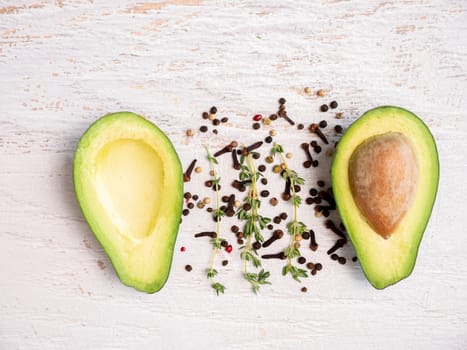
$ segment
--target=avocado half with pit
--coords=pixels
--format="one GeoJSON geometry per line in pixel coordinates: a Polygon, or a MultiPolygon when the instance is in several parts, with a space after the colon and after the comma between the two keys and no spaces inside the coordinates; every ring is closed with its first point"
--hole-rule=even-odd
{"type": "Polygon", "coordinates": [[[332,165],[332,186],[339,213],[354,246],[361,266],[369,282],[377,289],[382,289],[409,276],[413,270],[419,246],[433,207],[437,191],[439,175],[439,163],[436,145],[433,137],[427,126],[414,114],[402,108],[387,106],[373,109],[367,112],[351,125],[338,143],[332,165]]]}
{"type": "Polygon", "coordinates": [[[73,166],[73,177],[76,196],[86,221],[108,256],[119,278],[124,284],[151,294],[161,289],[167,280],[169,273],[182,210],[183,186],[182,168],[177,154],[170,140],[157,126],[140,116],[129,112],[119,112],[104,116],[91,125],[80,140],[76,150],[73,166]]]}

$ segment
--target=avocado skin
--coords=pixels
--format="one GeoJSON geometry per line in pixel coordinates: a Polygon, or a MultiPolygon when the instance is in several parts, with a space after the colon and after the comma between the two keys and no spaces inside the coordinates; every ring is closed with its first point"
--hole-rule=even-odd
{"type": "Polygon", "coordinates": [[[89,227],[107,255],[117,275],[122,283],[139,291],[150,293],[158,292],[165,284],[168,279],[172,263],[174,248],[179,228],[183,202],[183,172],[181,163],[175,148],[166,134],[153,123],[141,116],[131,112],[123,111],[105,115],[93,122],[83,134],[78,143],[73,162],[73,174],[74,192],[83,215],[89,227]],[[103,234],[104,229],[98,224],[98,220],[93,213],[92,203],[86,202],[85,198],[86,186],[83,186],[83,179],[89,172],[89,163],[86,157],[87,150],[92,149],[94,137],[103,132],[112,124],[120,121],[133,123],[147,129],[164,144],[165,152],[170,154],[170,166],[173,170],[172,185],[172,197],[170,201],[171,214],[170,227],[166,239],[166,244],[160,257],[160,261],[147,261],[151,266],[155,264],[160,267],[160,271],[150,280],[135,279],[128,271],[127,262],[117,254],[118,248],[113,245],[110,238],[103,234]]]}
{"type": "Polygon", "coordinates": [[[383,106],[367,111],[348,128],[338,143],[331,168],[332,185],[338,210],[343,223],[355,248],[361,266],[365,276],[374,288],[383,289],[396,283],[410,276],[414,268],[420,244],[431,214],[436,197],[439,180],[439,160],[435,141],[429,129],[420,118],[411,112],[403,108],[392,106],[383,106]],[[356,147],[371,137],[393,131],[401,132],[412,140],[415,152],[418,158],[418,165],[420,169],[419,181],[414,202],[393,235],[387,240],[383,239],[374,231],[369,226],[358,209],[351,194],[348,177],[348,162],[356,147]]]}

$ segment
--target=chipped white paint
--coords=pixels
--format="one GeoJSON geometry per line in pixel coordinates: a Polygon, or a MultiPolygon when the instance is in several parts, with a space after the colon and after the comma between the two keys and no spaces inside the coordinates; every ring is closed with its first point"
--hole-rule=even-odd
{"type": "MultiPolygon", "coordinates": [[[[0,1],[0,349],[268,349],[272,348],[345,349],[467,349],[467,313],[466,204],[467,129],[465,112],[467,84],[467,9],[465,1],[271,1],[267,2],[178,0],[142,3],[131,1],[0,1]],[[422,117],[430,126],[438,142],[441,164],[441,179],[439,195],[423,241],[415,271],[410,278],[384,291],[372,290],[356,264],[337,265],[325,256],[334,238],[322,226],[322,221],[301,209],[307,223],[316,229],[322,249],[308,258],[325,264],[322,272],[305,283],[310,292],[300,293],[297,284],[280,277],[280,263],[267,264],[273,275],[273,285],[254,297],[239,276],[238,256],[220,273],[228,289],[224,297],[214,297],[203,274],[209,252],[206,242],[192,239],[192,234],[207,225],[206,215],[189,216],[182,225],[169,281],[160,294],[146,295],[120,285],[107,259],[83,221],[73,195],[71,169],[73,150],[80,135],[96,117],[114,110],[131,110],[147,116],[171,136],[185,165],[194,156],[203,159],[202,144],[207,142],[213,149],[236,137],[247,142],[256,140],[249,128],[251,114],[272,112],[280,95],[287,97],[289,114],[302,123],[319,120],[318,105],[324,101],[339,100],[345,126],[368,108],[383,104],[403,105],[422,117]],[[188,140],[183,130],[202,124],[198,114],[215,103],[230,119],[229,128],[221,128],[218,138],[206,134],[188,140]],[[328,90],[328,97],[317,99],[301,92],[306,85],[328,90]],[[195,268],[189,275],[182,267],[189,262],[195,268]],[[185,254],[178,251],[182,244],[189,248],[185,254]]],[[[295,145],[293,162],[297,165],[303,160],[297,144],[310,137],[278,123],[279,141],[295,145]]],[[[317,171],[303,174],[309,182],[327,176],[326,159],[317,171]]],[[[205,196],[201,175],[188,188],[205,196]]],[[[343,251],[348,258],[354,255],[350,247],[343,251]]]]}

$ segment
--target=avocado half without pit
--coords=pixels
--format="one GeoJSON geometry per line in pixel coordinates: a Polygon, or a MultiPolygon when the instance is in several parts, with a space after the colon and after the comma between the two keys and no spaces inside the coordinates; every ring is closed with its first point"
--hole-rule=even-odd
{"type": "Polygon", "coordinates": [[[388,106],[374,109],[367,112],[349,127],[338,143],[332,165],[332,185],[339,213],[357,253],[363,271],[370,283],[377,289],[382,289],[409,276],[414,268],[419,245],[430,216],[437,192],[439,173],[439,164],[436,144],[427,126],[416,115],[402,108],[388,106]]]}
{"type": "Polygon", "coordinates": [[[174,247],[181,216],[183,192],[183,183],[182,168],[177,154],[170,140],[157,126],[140,116],[127,112],[120,112],[104,116],[91,125],[80,140],[76,150],[73,167],[73,177],[76,196],[84,216],[90,228],[104,249],[121,281],[125,284],[145,292],[152,293],[161,289],[167,280],[170,270],[174,247]]]}

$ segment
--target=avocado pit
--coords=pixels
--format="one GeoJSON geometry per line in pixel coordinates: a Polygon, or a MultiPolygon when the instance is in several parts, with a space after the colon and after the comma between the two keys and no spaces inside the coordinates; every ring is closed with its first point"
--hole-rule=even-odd
{"type": "Polygon", "coordinates": [[[414,196],[419,174],[415,153],[411,142],[406,136],[399,132],[389,132],[384,134],[373,136],[358,146],[350,158],[348,172],[350,188],[355,202],[363,216],[375,232],[385,239],[389,238],[410,207],[414,196]]]}

